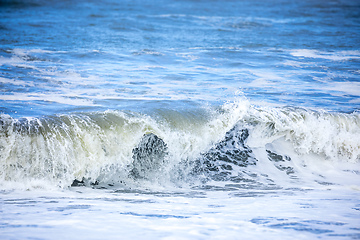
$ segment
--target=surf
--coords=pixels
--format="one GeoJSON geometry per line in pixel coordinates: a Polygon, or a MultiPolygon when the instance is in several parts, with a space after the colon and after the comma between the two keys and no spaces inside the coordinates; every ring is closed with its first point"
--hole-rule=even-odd
{"type": "Polygon", "coordinates": [[[334,113],[289,107],[274,108],[253,106],[244,98],[215,107],[208,106],[187,112],[168,109],[155,109],[148,114],[125,111],[86,112],[17,119],[4,114],[0,115],[0,149],[1,165],[0,176],[2,188],[21,187],[32,188],[31,184],[67,188],[71,186],[138,187],[145,182],[161,185],[170,184],[177,186],[202,186],[212,182],[235,183],[242,187],[265,188],[295,186],[305,183],[309,186],[324,185],[359,184],[360,136],[360,114],[356,112],[350,113],[334,113]],[[339,179],[333,177],[325,171],[335,172],[339,179]]]}

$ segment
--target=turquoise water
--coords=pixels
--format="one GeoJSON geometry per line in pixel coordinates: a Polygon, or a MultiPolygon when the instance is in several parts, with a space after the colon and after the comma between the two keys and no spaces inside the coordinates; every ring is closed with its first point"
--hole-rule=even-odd
{"type": "Polygon", "coordinates": [[[174,239],[263,239],[265,235],[272,239],[356,239],[360,237],[360,164],[360,17],[360,3],[351,0],[325,1],[159,1],[23,1],[1,0],[0,8],[0,239],[97,239],[101,238],[174,239]]]}

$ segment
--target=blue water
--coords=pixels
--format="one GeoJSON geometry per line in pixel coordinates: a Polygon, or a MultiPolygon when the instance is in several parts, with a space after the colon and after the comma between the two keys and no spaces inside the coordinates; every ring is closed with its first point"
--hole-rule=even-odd
{"type": "Polygon", "coordinates": [[[170,104],[172,108],[204,102],[211,104],[220,104],[232,98],[235,92],[240,92],[256,104],[270,104],[320,108],[332,111],[351,112],[359,108],[359,43],[360,36],[359,3],[352,1],[298,1],[255,1],[154,1],[147,3],[135,1],[79,1],[75,3],[64,1],[1,1],[1,14],[1,111],[12,116],[35,116],[66,112],[94,110],[148,108],[148,104],[170,104]]]}
{"type": "Polygon", "coordinates": [[[107,238],[170,239],[263,239],[264,235],[272,239],[359,239],[360,231],[360,2],[351,0],[316,1],[266,0],[248,1],[157,0],[153,1],[108,0],[86,1],[0,0],[0,239],[91,239],[107,238]]]}

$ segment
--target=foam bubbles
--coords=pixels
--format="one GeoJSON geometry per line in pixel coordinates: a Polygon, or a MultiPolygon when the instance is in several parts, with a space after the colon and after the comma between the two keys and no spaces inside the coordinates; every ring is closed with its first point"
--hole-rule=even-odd
{"type": "MultiPolygon", "coordinates": [[[[359,113],[345,114],[322,112],[290,108],[260,108],[252,106],[246,99],[239,97],[218,108],[208,106],[191,112],[181,112],[163,109],[149,115],[116,111],[56,115],[42,118],[34,118],[14,119],[7,115],[1,115],[1,133],[0,137],[1,163],[0,176],[3,182],[42,181],[50,183],[54,186],[67,187],[76,179],[80,181],[84,179],[90,184],[100,181],[104,183],[124,182],[135,181],[129,177],[133,150],[139,143],[144,134],[152,133],[162,139],[168,147],[168,154],[163,164],[161,173],[154,178],[160,185],[170,181],[177,181],[191,172],[191,164],[225,138],[227,132],[234,128],[239,130],[248,129],[250,135],[244,144],[249,145],[249,152],[254,151],[257,164],[246,169],[234,169],[252,177],[250,172],[254,171],[258,174],[277,176],[278,172],[282,172],[284,179],[297,179],[295,172],[303,172],[303,176],[312,176],[310,169],[318,173],[327,167],[336,168],[343,163],[349,164],[347,170],[352,169],[350,164],[358,165],[360,158],[360,140],[359,113]],[[278,163],[269,161],[271,155],[285,160],[278,163]]],[[[221,154],[227,154],[225,149],[221,154]]]]}
{"type": "Polygon", "coordinates": [[[318,50],[306,49],[297,49],[291,51],[291,55],[298,57],[314,58],[318,58],[323,59],[335,61],[346,61],[354,59],[360,59],[360,51],[352,50],[354,51],[345,51],[327,52],[318,50]]]}
{"type": "MultiPolygon", "coordinates": [[[[254,128],[254,132],[257,132],[256,138],[262,138],[266,137],[268,142],[275,138],[285,137],[287,141],[291,142],[296,151],[300,154],[310,154],[308,153],[323,154],[327,158],[335,161],[340,160],[354,162],[360,161],[360,139],[356,136],[360,136],[360,117],[359,113],[345,114],[337,113],[317,112],[308,110],[288,108],[272,108],[270,109],[259,109],[254,112],[252,121],[259,121],[258,126],[254,128]]],[[[267,141],[263,139],[259,142],[267,141]]]]}

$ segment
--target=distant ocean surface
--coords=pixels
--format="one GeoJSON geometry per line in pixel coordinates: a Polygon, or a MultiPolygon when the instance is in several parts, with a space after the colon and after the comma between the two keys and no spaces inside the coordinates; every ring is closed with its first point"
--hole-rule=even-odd
{"type": "Polygon", "coordinates": [[[157,0],[152,1],[108,0],[86,1],[0,0],[0,239],[297,239],[360,239],[360,2],[351,0],[277,0],[273,1],[157,0]]]}

